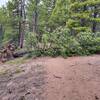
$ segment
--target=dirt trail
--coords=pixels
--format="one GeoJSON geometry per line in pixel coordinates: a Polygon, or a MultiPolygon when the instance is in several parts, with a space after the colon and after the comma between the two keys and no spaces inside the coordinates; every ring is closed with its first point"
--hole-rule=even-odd
{"type": "Polygon", "coordinates": [[[95,56],[81,57],[70,57],[66,59],[60,58],[62,57],[52,58],[46,57],[42,58],[34,59],[25,64],[23,64],[19,66],[13,65],[14,66],[6,65],[0,65],[1,70],[3,68],[8,70],[5,71],[7,72],[0,75],[0,100],[100,100],[100,55],[93,55],[95,56]]]}
{"type": "Polygon", "coordinates": [[[45,96],[45,100],[100,100],[100,56],[93,56],[91,57],[73,57],[66,59],[60,58],[56,58],[50,59],[46,61],[46,69],[48,73],[47,82],[45,89],[46,90],[44,96],[45,96]]]}

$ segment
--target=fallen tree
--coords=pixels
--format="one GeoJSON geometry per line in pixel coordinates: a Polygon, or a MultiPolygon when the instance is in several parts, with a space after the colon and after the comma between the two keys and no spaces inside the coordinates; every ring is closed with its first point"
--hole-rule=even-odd
{"type": "Polygon", "coordinates": [[[0,51],[0,60],[1,62],[5,62],[5,61],[13,59],[14,57],[15,46],[12,44],[7,44],[7,45],[3,47],[0,51]]]}
{"type": "Polygon", "coordinates": [[[1,48],[0,53],[0,62],[4,62],[3,63],[7,61],[12,60],[12,59],[24,56],[24,55],[29,53],[27,50],[23,49],[18,49],[20,50],[16,49],[16,48],[14,44],[8,43],[10,44],[8,44],[1,48]]]}

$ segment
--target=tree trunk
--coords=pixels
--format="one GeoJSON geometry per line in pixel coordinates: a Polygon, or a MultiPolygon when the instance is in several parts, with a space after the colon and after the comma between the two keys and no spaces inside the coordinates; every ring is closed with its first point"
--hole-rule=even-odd
{"type": "Polygon", "coordinates": [[[0,26],[0,45],[3,39],[3,27],[1,23],[0,26]]]}
{"type": "Polygon", "coordinates": [[[38,29],[38,4],[40,0],[35,0],[35,10],[33,12],[33,32],[37,34],[38,35],[39,34],[38,29]]]}
{"type": "MultiPolygon", "coordinates": [[[[84,27],[86,23],[85,18],[82,18],[81,21],[81,26],[84,27]]],[[[84,13],[87,9],[87,7],[85,5],[83,8],[84,13]]]]}
{"type": "Polygon", "coordinates": [[[20,8],[21,7],[19,11],[20,15],[20,19],[21,19],[19,23],[19,47],[22,48],[23,48],[24,41],[25,27],[25,21],[26,17],[25,10],[25,0],[21,0],[20,4],[20,8]]]}
{"type": "Polygon", "coordinates": [[[0,38],[2,36],[3,32],[3,27],[1,23],[0,25],[0,38]]]}
{"type": "Polygon", "coordinates": [[[36,10],[34,13],[33,11],[33,32],[37,34],[38,34],[38,14],[36,10]]]}
{"type": "MultiPolygon", "coordinates": [[[[96,33],[94,32],[96,32],[96,28],[97,22],[95,21],[93,21],[92,28],[92,32],[96,33]]],[[[96,8],[98,7],[94,7],[94,11],[93,18],[96,18],[98,13],[96,12],[96,8]]]]}
{"type": "Polygon", "coordinates": [[[38,22],[38,18],[39,14],[38,9],[38,4],[40,0],[35,0],[35,8],[33,12],[33,33],[35,33],[37,37],[37,38],[40,42],[41,38],[41,34],[39,33],[39,29],[38,25],[39,27],[38,22]]]}

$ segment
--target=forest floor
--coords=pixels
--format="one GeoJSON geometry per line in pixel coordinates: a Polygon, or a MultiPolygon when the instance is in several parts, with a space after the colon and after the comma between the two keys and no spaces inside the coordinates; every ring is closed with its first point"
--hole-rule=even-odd
{"type": "Polygon", "coordinates": [[[20,59],[16,61],[16,60],[12,62],[3,64],[0,64],[0,100],[100,100],[100,55],[92,55],[94,56],[75,57],[69,57],[66,59],[59,57],[55,58],[45,57],[35,59],[31,59],[24,62],[20,59]]]}

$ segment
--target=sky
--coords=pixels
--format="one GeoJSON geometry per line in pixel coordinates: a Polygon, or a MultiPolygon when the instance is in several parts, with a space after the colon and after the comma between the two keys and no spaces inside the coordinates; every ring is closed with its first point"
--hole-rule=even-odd
{"type": "Polygon", "coordinates": [[[5,5],[8,0],[0,0],[0,6],[5,5]]]}

